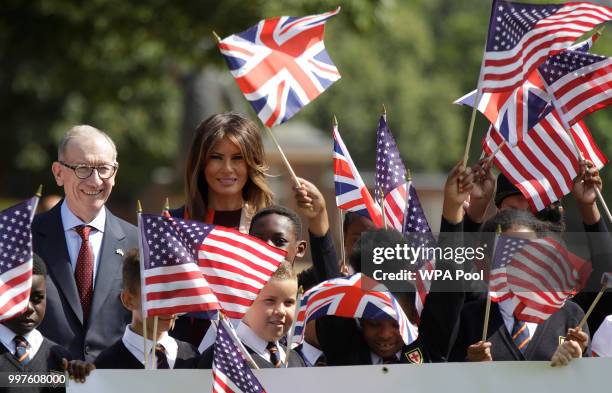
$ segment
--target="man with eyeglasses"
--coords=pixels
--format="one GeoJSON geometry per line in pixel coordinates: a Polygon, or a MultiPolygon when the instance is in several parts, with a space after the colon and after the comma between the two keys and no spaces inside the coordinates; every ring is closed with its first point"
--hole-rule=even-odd
{"type": "Polygon", "coordinates": [[[113,188],[118,167],[116,146],[107,134],[91,126],[82,125],[71,128],[63,137],[58,147],[58,160],[51,165],[56,184],[64,189],[65,198],[49,211],[36,216],[32,225],[34,250],[47,262],[48,267],[46,316],[39,328],[43,335],[68,349],[74,358],[93,362],[99,352],[122,337],[126,325],[130,320],[130,313],[122,306],[119,296],[121,289],[121,266],[124,253],[137,246],[137,228],[113,215],[105,206],[113,188]]]}

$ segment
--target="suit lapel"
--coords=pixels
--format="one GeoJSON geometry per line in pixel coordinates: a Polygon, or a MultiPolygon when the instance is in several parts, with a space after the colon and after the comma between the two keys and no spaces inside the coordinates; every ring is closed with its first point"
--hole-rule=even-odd
{"type": "Polygon", "coordinates": [[[50,256],[46,262],[55,284],[65,297],[68,303],[81,323],[83,323],[83,314],[79,296],[68,252],[61,216],[61,207],[62,203],[60,201],[49,213],[48,222],[42,222],[37,231],[42,235],[41,239],[42,243],[39,248],[42,250],[49,250],[45,254],[50,256]]]}
{"type": "Polygon", "coordinates": [[[121,269],[123,256],[121,254],[128,250],[123,250],[125,234],[119,223],[118,219],[107,209],[106,214],[105,229],[99,257],[95,282],[90,319],[96,318],[99,310],[108,297],[116,278],[120,277],[119,270],[121,269]],[[117,250],[121,250],[120,254],[117,250]]]}

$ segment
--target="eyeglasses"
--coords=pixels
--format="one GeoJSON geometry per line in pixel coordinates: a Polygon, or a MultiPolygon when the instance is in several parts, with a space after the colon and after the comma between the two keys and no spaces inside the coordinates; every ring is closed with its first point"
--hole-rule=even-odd
{"type": "Polygon", "coordinates": [[[96,166],[92,166],[83,164],[75,165],[70,165],[61,161],[57,161],[62,165],[73,170],[76,176],[80,179],[86,179],[90,177],[95,169],[97,172],[100,179],[108,179],[112,177],[115,173],[118,167],[118,164],[107,164],[96,166]]]}

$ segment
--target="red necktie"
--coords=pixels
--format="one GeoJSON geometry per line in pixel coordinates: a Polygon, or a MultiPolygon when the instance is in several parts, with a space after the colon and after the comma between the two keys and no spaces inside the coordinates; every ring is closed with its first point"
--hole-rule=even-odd
{"type": "Polygon", "coordinates": [[[84,321],[88,320],[90,308],[93,295],[93,251],[89,243],[89,235],[92,227],[80,225],[74,228],[81,238],[82,241],[77,260],[75,271],[75,278],[82,308],[84,321]]]}

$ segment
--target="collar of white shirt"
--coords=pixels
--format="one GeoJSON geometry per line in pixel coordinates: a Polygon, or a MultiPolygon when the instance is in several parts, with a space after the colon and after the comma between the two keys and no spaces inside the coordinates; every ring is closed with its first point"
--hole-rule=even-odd
{"type": "Polygon", "coordinates": [[[301,352],[308,366],[314,366],[319,358],[323,353],[321,350],[313,346],[307,342],[303,340],[301,352]]]}
{"type": "MultiPolygon", "coordinates": [[[[270,354],[267,348],[268,342],[261,338],[247,325],[241,321],[236,329],[236,333],[243,344],[251,349],[256,353],[268,361],[270,361],[270,354]]],[[[276,342],[276,347],[277,347],[281,362],[284,362],[285,357],[285,353],[282,347],[276,342]]]]}
{"type": "MultiPolygon", "coordinates": [[[[371,356],[371,360],[373,365],[379,365],[384,363],[383,360],[383,358],[373,352],[370,352],[371,356]]],[[[398,351],[395,355],[396,359],[399,361],[401,358],[401,351],[398,351]]]]}
{"type": "Polygon", "coordinates": [[[68,206],[67,202],[65,198],[61,206],[61,215],[63,226],[64,232],[71,230],[75,227],[81,225],[86,225],[90,226],[94,228],[98,231],[103,233],[104,231],[106,216],[106,208],[102,208],[100,211],[92,221],[88,223],[84,222],[73,213],[68,206]]]}
{"type": "MultiPolygon", "coordinates": [[[[127,324],[122,340],[123,343],[130,352],[138,361],[144,365],[143,336],[136,333],[127,324]]],[[[164,347],[170,369],[173,369],[177,358],[178,350],[178,344],[174,339],[165,332],[164,332],[158,342],[160,344],[164,347]]],[[[148,358],[149,364],[152,364],[153,358],[153,341],[147,338],[147,351],[149,355],[148,358]]]]}
{"type": "MultiPolygon", "coordinates": [[[[508,332],[511,334],[514,326],[515,318],[513,315],[514,306],[511,299],[507,299],[497,304],[508,332]]],[[[524,322],[526,323],[530,338],[532,338],[538,326],[538,323],[528,322],[524,322]]]]}
{"type": "MultiPolygon", "coordinates": [[[[36,354],[40,348],[44,339],[42,335],[37,329],[33,329],[32,331],[28,333],[23,335],[28,343],[28,348],[29,352],[28,356],[31,360],[36,354]]],[[[15,344],[14,339],[17,335],[10,329],[4,325],[0,324],[0,341],[9,352],[14,355],[16,347],[15,344]]]]}

